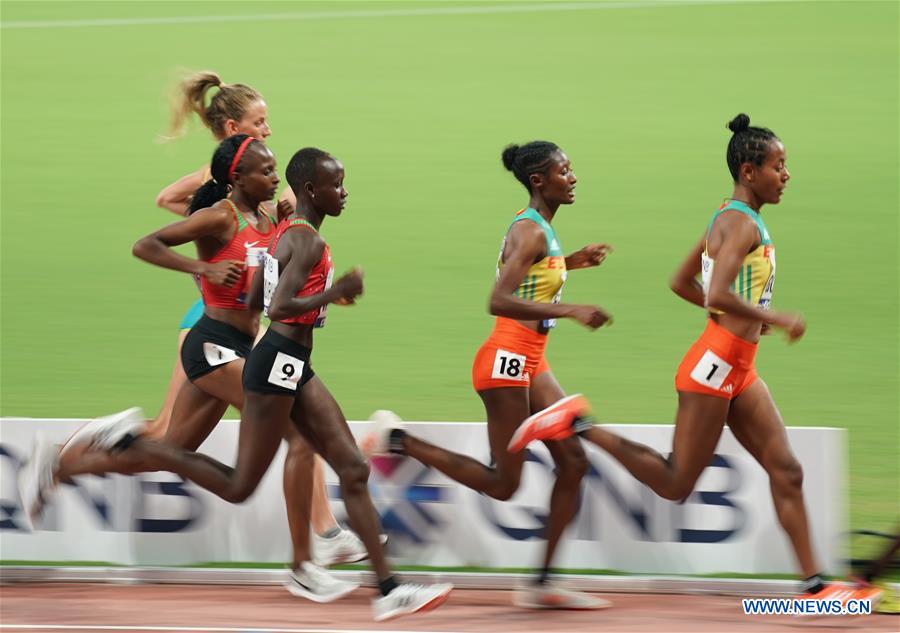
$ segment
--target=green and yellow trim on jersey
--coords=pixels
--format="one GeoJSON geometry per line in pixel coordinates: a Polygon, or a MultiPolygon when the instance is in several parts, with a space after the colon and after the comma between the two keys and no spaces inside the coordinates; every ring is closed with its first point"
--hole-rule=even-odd
{"type": "MultiPolygon", "coordinates": [[[[527,208],[518,212],[510,225],[510,229],[516,222],[527,220],[534,222],[542,229],[546,240],[546,256],[531,266],[513,294],[524,300],[542,303],[559,303],[567,274],[565,259],[560,243],[552,226],[534,208],[527,208]]],[[[504,267],[503,256],[506,241],[504,237],[497,265],[497,277],[504,267]]],[[[555,326],[555,319],[548,319],[543,322],[546,329],[555,326]]]]}
{"type": "MultiPolygon", "coordinates": [[[[708,238],[714,222],[723,213],[730,210],[745,214],[755,222],[760,236],[760,243],[758,247],[746,255],[731,286],[731,290],[748,303],[763,309],[770,309],[773,292],[776,268],[774,246],[768,231],[759,213],[744,203],[736,200],[727,200],[713,215],[707,228],[707,243],[701,256],[701,270],[704,298],[707,298],[715,262],[708,254],[708,238]]],[[[723,311],[708,307],[710,312],[718,314],[723,311]]]]}

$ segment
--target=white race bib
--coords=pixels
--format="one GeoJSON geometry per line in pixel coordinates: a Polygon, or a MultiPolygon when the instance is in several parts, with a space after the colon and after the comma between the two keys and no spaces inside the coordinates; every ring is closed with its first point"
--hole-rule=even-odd
{"type": "Polygon", "coordinates": [[[495,356],[491,378],[496,379],[502,379],[522,381],[526,380],[528,377],[525,371],[526,360],[526,356],[513,353],[502,349],[498,349],[495,356]]]}
{"type": "Polygon", "coordinates": [[[280,387],[296,391],[298,383],[302,376],[305,365],[304,361],[281,352],[277,352],[272,368],[268,377],[268,382],[280,387]]]}
{"type": "Polygon", "coordinates": [[[710,350],[707,350],[690,373],[690,377],[698,383],[716,390],[720,389],[725,380],[734,367],[710,350]]]}
{"type": "Polygon", "coordinates": [[[279,280],[279,264],[277,259],[269,253],[265,251],[262,262],[264,267],[263,273],[264,275],[263,298],[264,314],[268,316],[270,304],[279,280]]]}
{"type": "Polygon", "coordinates": [[[203,348],[204,356],[208,364],[213,367],[237,360],[239,357],[234,350],[220,346],[210,342],[203,342],[203,348]]]}

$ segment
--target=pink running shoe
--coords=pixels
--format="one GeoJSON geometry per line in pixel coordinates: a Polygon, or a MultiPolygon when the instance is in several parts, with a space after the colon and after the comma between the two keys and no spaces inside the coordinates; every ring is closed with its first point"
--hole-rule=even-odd
{"type": "Polygon", "coordinates": [[[508,446],[508,451],[514,453],[522,450],[531,442],[537,440],[559,440],[571,437],[574,433],[573,422],[576,417],[586,415],[589,410],[589,403],[582,394],[574,394],[562,399],[525,419],[515,432],[508,446]]]}

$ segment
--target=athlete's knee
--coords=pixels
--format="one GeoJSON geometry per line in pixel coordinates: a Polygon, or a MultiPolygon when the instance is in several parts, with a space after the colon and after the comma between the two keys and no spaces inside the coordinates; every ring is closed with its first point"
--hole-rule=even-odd
{"type": "Polygon", "coordinates": [[[802,465],[795,457],[791,456],[781,461],[770,471],[770,477],[775,488],[783,490],[798,490],[802,489],[804,477],[802,465]]]}
{"type": "Polygon", "coordinates": [[[286,460],[296,460],[301,461],[311,459],[313,458],[314,452],[309,443],[299,436],[291,436],[287,443],[287,449],[286,460]]]}
{"type": "Polygon", "coordinates": [[[497,477],[493,484],[484,492],[489,496],[500,501],[508,501],[516,492],[520,485],[520,473],[505,473],[507,474],[496,473],[497,477]]]}
{"type": "Polygon", "coordinates": [[[245,502],[254,493],[258,486],[259,481],[238,477],[232,477],[231,482],[223,497],[227,501],[234,504],[239,504],[245,502]]]}
{"type": "Polygon", "coordinates": [[[367,487],[370,471],[369,465],[360,454],[354,458],[349,460],[344,464],[338,465],[335,470],[340,480],[342,487],[348,492],[353,492],[367,487]]]}
{"type": "Polygon", "coordinates": [[[579,482],[583,479],[589,470],[590,464],[586,454],[583,450],[569,452],[557,462],[557,478],[568,481],[579,482]]]}
{"type": "Polygon", "coordinates": [[[696,482],[696,477],[683,477],[676,476],[661,490],[657,491],[659,495],[668,500],[682,502],[693,492],[696,482]]]}

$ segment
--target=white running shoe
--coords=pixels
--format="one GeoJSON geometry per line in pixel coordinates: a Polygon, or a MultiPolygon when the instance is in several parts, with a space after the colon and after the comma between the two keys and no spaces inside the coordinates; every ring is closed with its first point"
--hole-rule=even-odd
{"type": "Polygon", "coordinates": [[[378,410],[370,415],[369,420],[374,423],[371,430],[360,440],[359,445],[361,451],[367,458],[373,455],[384,455],[390,453],[389,447],[390,434],[392,430],[402,428],[402,421],[394,412],[387,410],[378,410]]]}
{"type": "MultiPolygon", "coordinates": [[[[368,558],[369,554],[361,539],[352,530],[341,528],[339,533],[334,536],[326,538],[313,532],[311,536],[311,546],[312,562],[322,567],[329,567],[333,565],[359,562],[368,558]]],[[[383,546],[388,540],[387,534],[380,534],[380,541],[383,546]]]]}
{"type": "Polygon", "coordinates": [[[320,567],[308,561],[304,561],[298,570],[291,570],[289,578],[285,586],[290,593],[296,596],[305,598],[318,603],[328,603],[343,597],[358,588],[359,584],[338,579],[320,567]]]}
{"type": "Polygon", "coordinates": [[[611,602],[582,593],[562,588],[549,582],[541,584],[534,584],[519,590],[514,594],[513,601],[516,606],[531,609],[589,610],[605,609],[613,606],[611,602]]]}
{"type": "Polygon", "coordinates": [[[35,523],[41,515],[44,506],[49,502],[56,485],[54,477],[59,451],[57,446],[51,443],[40,430],[35,435],[32,451],[27,462],[20,468],[17,479],[21,502],[28,527],[33,531],[35,523]]]}
{"type": "Polygon", "coordinates": [[[120,442],[130,437],[136,437],[142,434],[146,428],[146,421],[142,410],[138,407],[131,408],[108,416],[99,417],[87,423],[80,428],[71,436],[63,447],[62,452],[68,447],[76,445],[86,441],[90,443],[91,448],[110,450],[120,442]]]}
{"type": "Polygon", "coordinates": [[[418,612],[430,610],[436,608],[446,601],[453,588],[452,583],[425,585],[417,584],[401,584],[387,595],[374,599],[372,603],[375,621],[383,621],[418,612]]]}

